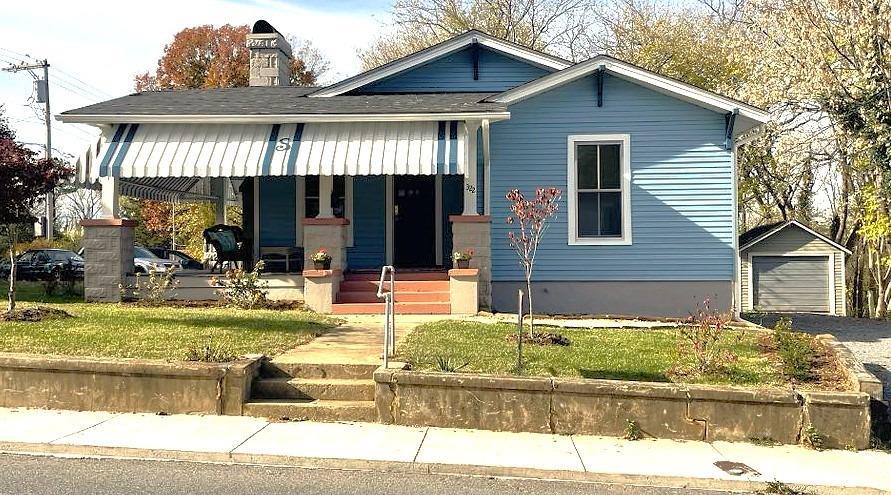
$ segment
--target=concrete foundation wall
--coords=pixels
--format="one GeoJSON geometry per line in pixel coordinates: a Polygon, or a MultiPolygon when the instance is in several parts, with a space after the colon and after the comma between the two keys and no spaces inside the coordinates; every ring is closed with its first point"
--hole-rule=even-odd
{"type": "Polygon", "coordinates": [[[260,359],[247,359],[231,363],[197,363],[123,359],[68,358],[20,354],[0,353],[0,407],[28,407],[96,411],[190,413],[240,415],[243,402],[250,394],[250,386],[259,369],[260,359]]]}
{"type": "MultiPolygon", "coordinates": [[[[551,314],[583,314],[625,316],[686,317],[706,299],[711,299],[714,310],[729,311],[732,305],[732,283],[728,281],[625,281],[563,282],[541,281],[533,283],[533,308],[535,312],[551,314]]],[[[492,300],[493,310],[499,312],[516,312],[517,289],[526,290],[524,281],[492,281],[492,300]]]]}
{"type": "Polygon", "coordinates": [[[827,437],[829,447],[865,449],[870,445],[870,412],[868,395],[860,392],[832,392],[808,393],[785,389],[753,389],[607,380],[509,377],[385,370],[375,372],[377,408],[380,422],[403,425],[482,429],[521,432],[623,436],[629,421],[635,421],[645,436],[658,438],[713,441],[744,441],[752,439],[767,439],[786,444],[801,443],[804,428],[810,424],[827,437]]]}

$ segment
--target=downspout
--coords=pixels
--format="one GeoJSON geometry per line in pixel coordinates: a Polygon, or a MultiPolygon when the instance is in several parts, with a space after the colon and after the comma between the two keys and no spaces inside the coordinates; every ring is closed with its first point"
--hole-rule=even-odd
{"type": "Polygon", "coordinates": [[[733,217],[733,249],[734,269],[732,294],[733,319],[736,321],[741,321],[742,299],[741,266],[739,248],[739,231],[738,170],[738,164],[737,160],[739,147],[750,142],[759,137],[764,133],[760,127],[753,132],[741,137],[735,138],[731,136],[732,142],[731,150],[733,191],[732,199],[733,217]]]}

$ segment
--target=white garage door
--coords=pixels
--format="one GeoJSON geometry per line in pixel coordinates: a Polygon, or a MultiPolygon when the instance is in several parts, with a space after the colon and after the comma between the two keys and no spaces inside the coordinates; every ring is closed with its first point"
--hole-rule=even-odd
{"type": "Polygon", "coordinates": [[[752,260],[754,306],[764,311],[791,312],[807,312],[830,313],[829,295],[830,291],[828,256],[755,256],[752,260]]]}

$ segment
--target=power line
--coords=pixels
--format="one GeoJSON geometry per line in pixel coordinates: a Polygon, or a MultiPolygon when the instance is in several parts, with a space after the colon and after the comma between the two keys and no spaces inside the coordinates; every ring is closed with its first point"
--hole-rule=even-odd
{"type": "MultiPolygon", "coordinates": [[[[111,98],[113,95],[75,76],[71,73],[55,65],[56,80],[60,78],[70,85],[84,92],[103,98],[111,98]]],[[[13,55],[4,55],[0,54],[0,58],[5,58],[8,63],[31,63],[34,59],[29,55],[6,48],[0,46],[0,50],[7,52],[13,55]]]]}

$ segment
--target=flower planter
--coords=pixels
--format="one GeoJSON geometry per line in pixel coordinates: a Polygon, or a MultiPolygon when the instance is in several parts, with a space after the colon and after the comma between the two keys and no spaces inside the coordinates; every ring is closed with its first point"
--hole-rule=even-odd
{"type": "Polygon", "coordinates": [[[315,270],[329,270],[331,266],[331,260],[326,260],[328,261],[315,261],[313,262],[315,270]]]}
{"type": "Polygon", "coordinates": [[[457,260],[457,268],[460,269],[468,269],[470,260],[457,260]]]}

